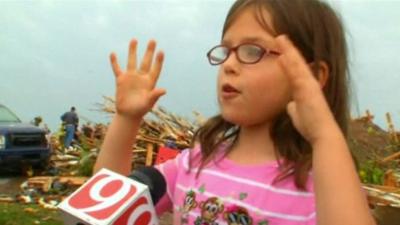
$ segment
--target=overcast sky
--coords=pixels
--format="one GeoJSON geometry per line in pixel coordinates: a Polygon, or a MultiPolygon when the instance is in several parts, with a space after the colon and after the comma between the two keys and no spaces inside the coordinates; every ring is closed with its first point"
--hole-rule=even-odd
{"type": "MultiPolygon", "coordinates": [[[[40,114],[53,130],[59,125],[59,117],[73,105],[77,107],[79,114],[95,122],[106,122],[110,119],[104,114],[91,110],[96,108],[94,104],[102,101],[102,95],[114,96],[114,79],[108,59],[109,52],[116,51],[123,65],[126,60],[128,41],[135,36],[139,41],[141,53],[149,38],[155,38],[166,55],[163,71],[158,85],[167,89],[168,93],[158,103],[173,112],[190,118],[192,110],[196,110],[209,117],[218,111],[215,91],[216,68],[209,66],[204,53],[219,42],[222,25],[232,0],[155,0],[130,1],[114,0],[92,1],[65,0],[57,1],[13,1],[1,0],[0,5],[0,103],[7,105],[25,122],[40,114]]],[[[400,128],[400,56],[400,1],[392,0],[353,0],[349,1],[330,1],[342,15],[347,31],[351,54],[351,67],[355,96],[353,115],[356,116],[369,108],[375,115],[375,121],[386,130],[385,113],[390,111],[397,127],[400,128]]]]}

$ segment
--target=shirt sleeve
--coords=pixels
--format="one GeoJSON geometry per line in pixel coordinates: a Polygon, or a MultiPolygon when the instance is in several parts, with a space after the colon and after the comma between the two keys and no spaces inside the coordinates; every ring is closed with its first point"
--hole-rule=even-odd
{"type": "Polygon", "coordinates": [[[166,211],[174,209],[173,208],[173,199],[175,189],[175,185],[177,180],[179,169],[182,163],[182,159],[188,152],[188,150],[184,150],[173,159],[167,161],[161,164],[155,165],[155,168],[159,170],[163,175],[166,181],[167,186],[165,194],[155,206],[157,215],[161,215],[162,214],[166,211]]]}

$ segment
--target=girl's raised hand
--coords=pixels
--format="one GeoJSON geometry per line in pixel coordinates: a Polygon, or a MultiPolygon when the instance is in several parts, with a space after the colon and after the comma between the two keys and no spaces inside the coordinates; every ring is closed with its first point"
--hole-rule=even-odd
{"type": "Polygon", "coordinates": [[[292,43],[285,35],[279,35],[276,39],[281,54],[279,57],[278,61],[287,77],[291,87],[292,95],[292,99],[287,106],[288,113],[293,123],[296,128],[310,144],[313,144],[340,131],[338,126],[332,114],[323,94],[322,89],[320,84],[313,74],[310,67],[294,45],[292,43]]]}
{"type": "Polygon", "coordinates": [[[155,58],[155,62],[153,64],[153,59],[156,46],[156,42],[153,40],[149,41],[145,54],[139,67],[137,65],[137,40],[131,40],[129,47],[129,51],[127,67],[125,71],[122,71],[117,61],[116,53],[112,53],[110,56],[111,65],[116,79],[116,108],[117,114],[130,119],[141,119],[153,106],[159,98],[167,92],[163,89],[157,88],[155,87],[161,71],[164,57],[163,52],[158,52],[155,58]]]}

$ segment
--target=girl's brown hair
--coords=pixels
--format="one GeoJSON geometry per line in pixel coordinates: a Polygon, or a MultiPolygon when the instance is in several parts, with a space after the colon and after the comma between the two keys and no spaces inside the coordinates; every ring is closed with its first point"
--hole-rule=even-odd
{"type": "MultiPolygon", "coordinates": [[[[245,9],[252,8],[259,23],[264,27],[266,31],[276,36],[280,34],[286,34],[302,54],[306,61],[314,63],[312,69],[315,75],[319,70],[320,62],[326,63],[329,69],[329,77],[323,89],[324,94],[332,112],[343,133],[347,138],[348,104],[348,72],[347,49],[343,27],[339,18],[332,8],[325,3],[318,0],[237,0],[232,6],[226,18],[222,33],[222,37],[240,13],[245,9]],[[271,14],[273,27],[269,27],[263,15],[265,9],[271,14]]],[[[282,112],[275,121],[271,131],[271,137],[274,142],[277,157],[282,157],[284,162],[280,164],[281,172],[275,181],[277,182],[293,175],[296,187],[304,191],[312,161],[312,149],[310,145],[294,127],[286,112],[282,112]]],[[[199,142],[202,154],[199,172],[211,160],[216,153],[218,146],[225,142],[233,144],[238,137],[240,130],[236,125],[224,120],[220,114],[211,118],[201,127],[196,131],[192,143],[199,142]]]]}

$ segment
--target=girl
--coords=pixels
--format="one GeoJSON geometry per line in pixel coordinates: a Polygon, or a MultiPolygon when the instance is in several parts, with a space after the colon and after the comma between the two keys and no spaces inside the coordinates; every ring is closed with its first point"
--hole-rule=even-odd
{"type": "MultiPolygon", "coordinates": [[[[159,213],[172,208],[174,212],[174,224],[247,224],[292,225],[296,224],[351,225],[374,225],[346,143],[348,106],[347,97],[347,59],[344,32],[339,18],[326,3],[314,0],[239,0],[232,5],[223,28],[221,43],[210,50],[207,55],[211,64],[219,66],[217,90],[220,114],[212,118],[195,133],[192,150],[185,150],[176,158],[157,167],[167,180],[167,193],[156,206],[159,213]]],[[[122,174],[130,174],[131,168],[131,148],[143,117],[166,91],[155,86],[161,70],[164,56],[162,52],[158,52],[153,60],[156,45],[155,41],[150,41],[142,61],[138,67],[136,57],[137,41],[132,39],[129,49],[128,65],[125,71],[119,67],[115,54],[111,54],[110,59],[116,79],[116,114],[108,130],[94,170],[106,167],[122,174]]]]}

